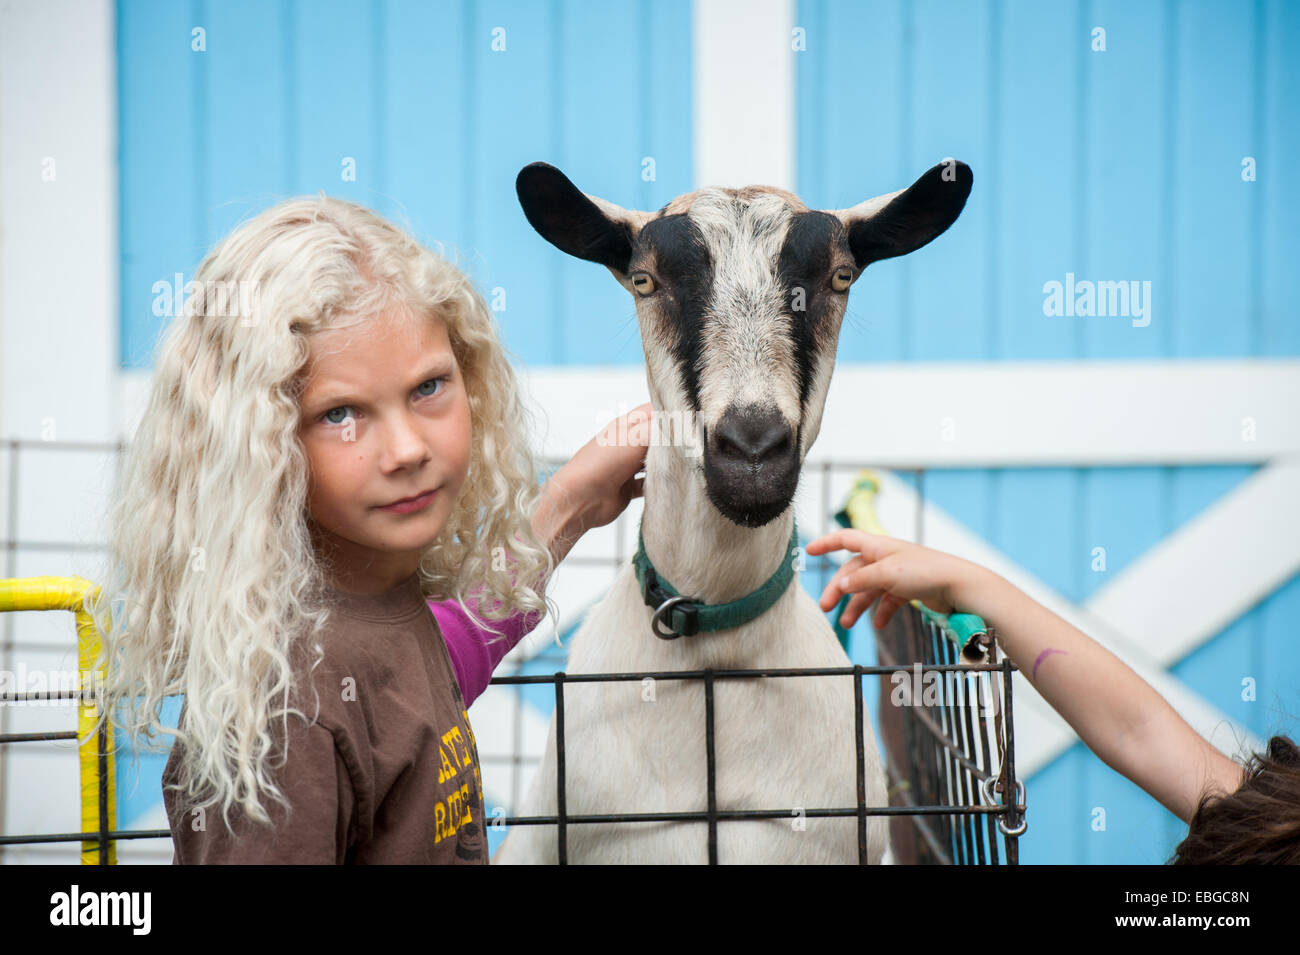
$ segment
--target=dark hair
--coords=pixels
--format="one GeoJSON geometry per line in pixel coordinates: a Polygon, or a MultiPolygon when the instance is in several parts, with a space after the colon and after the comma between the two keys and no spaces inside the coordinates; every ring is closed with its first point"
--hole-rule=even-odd
{"type": "Polygon", "coordinates": [[[1300,864],[1300,749],[1285,735],[1270,738],[1267,755],[1253,754],[1245,767],[1243,785],[1235,792],[1227,795],[1212,791],[1204,794],[1189,825],[1188,835],[1176,848],[1170,863],[1191,865],[1236,864],[1300,864]]]}

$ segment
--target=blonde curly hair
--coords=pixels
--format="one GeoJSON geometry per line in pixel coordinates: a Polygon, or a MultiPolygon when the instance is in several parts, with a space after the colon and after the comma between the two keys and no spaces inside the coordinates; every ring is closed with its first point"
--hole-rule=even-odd
{"type": "Polygon", "coordinates": [[[323,652],[312,638],[327,621],[326,576],[309,534],[307,457],[298,437],[301,398],[312,333],[364,321],[396,305],[445,326],[467,390],[473,436],[469,470],[458,502],[439,538],[420,558],[422,591],[431,599],[477,600],[479,620],[497,622],[516,612],[557,614],[543,592],[553,559],[529,524],[540,493],[517,381],[484,300],[461,269],[360,204],[321,195],[284,201],[244,222],[214,248],[195,271],[197,289],[159,344],[149,403],[121,469],[110,517],[110,562],[98,595],[87,602],[102,639],[98,729],[108,719],[128,733],[134,746],[154,743],[161,732],[183,746],[179,787],[186,807],[220,806],[225,821],[237,803],[250,818],[268,823],[262,795],[288,805],[267,769],[274,744],[272,721],[303,712],[288,706],[300,679],[290,659],[304,645],[323,652]],[[172,731],[159,721],[165,698],[185,694],[184,726],[172,731]],[[239,296],[235,316],[213,313],[214,289],[239,296]]]}

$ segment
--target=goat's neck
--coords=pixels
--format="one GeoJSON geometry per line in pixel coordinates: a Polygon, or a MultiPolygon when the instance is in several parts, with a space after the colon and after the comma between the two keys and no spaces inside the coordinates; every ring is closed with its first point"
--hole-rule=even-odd
{"type": "Polygon", "coordinates": [[[646,552],[657,573],[681,593],[712,604],[734,601],[759,588],[777,569],[781,561],[795,559],[788,551],[794,515],[793,506],[772,522],[760,528],[744,528],[722,516],[708,500],[698,468],[699,458],[685,457],[678,448],[652,445],[647,452],[642,531],[646,552]]]}

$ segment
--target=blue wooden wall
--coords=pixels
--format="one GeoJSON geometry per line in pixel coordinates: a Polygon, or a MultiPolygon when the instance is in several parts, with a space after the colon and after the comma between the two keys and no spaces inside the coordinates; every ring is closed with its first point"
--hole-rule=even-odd
{"type": "Polygon", "coordinates": [[[800,194],[814,207],[839,207],[904,186],[944,156],[956,156],[973,166],[976,185],[959,225],[934,246],[908,257],[856,289],[851,306],[863,324],[841,342],[841,361],[1235,357],[1300,354],[1300,333],[1286,285],[1300,242],[1289,212],[1300,204],[1300,183],[1286,164],[1300,142],[1300,120],[1292,92],[1299,77],[1300,7],[1291,2],[874,2],[799,2],[796,20],[808,30],[807,51],[797,55],[797,161],[800,194]],[[1155,318],[1145,329],[1115,320],[1048,319],[1042,315],[1042,284],[1069,271],[1080,277],[1152,280],[1155,318]],[[1106,29],[1106,52],[1090,50],[1092,28],[1106,29]],[[1257,181],[1242,181],[1242,159],[1257,160],[1257,181]]]}
{"type": "MultiPolygon", "coordinates": [[[[838,208],[903,186],[946,155],[971,164],[976,184],[964,215],[948,234],[915,255],[877,265],[855,288],[840,346],[840,361],[970,361],[1293,356],[1300,352],[1300,324],[1287,306],[1286,283],[1300,254],[1300,236],[1289,218],[1300,205],[1300,183],[1286,163],[1300,145],[1294,90],[1300,85],[1300,5],[1282,2],[801,2],[794,9],[808,48],[795,56],[798,191],[813,207],[838,208]],[[1123,319],[1044,318],[1042,285],[1069,272],[1081,278],[1152,281],[1152,323],[1142,329],[1123,319]],[[1242,182],[1243,157],[1255,157],[1257,181],[1242,182]],[[1089,48],[1096,26],[1106,29],[1106,52],[1089,48]]],[[[482,289],[505,289],[500,321],[511,349],[527,364],[641,364],[632,302],[602,269],[559,255],[529,228],[514,198],[514,174],[538,158],[560,165],[581,188],[625,205],[653,209],[692,186],[691,4],[685,0],[384,3],[119,0],[118,17],[123,367],[146,368],[163,319],[151,314],[152,283],[192,269],[237,222],[283,198],[322,191],[361,202],[456,250],[482,289]],[[344,157],[356,159],[356,182],[341,178],[344,157]],[[191,50],[193,28],[204,27],[206,51],[191,50]],[[505,51],[491,49],[495,27],[505,28],[505,51]],[[643,158],[655,159],[656,180],[642,179],[643,158]]],[[[931,471],[924,493],[1064,595],[1079,601],[1252,473],[1250,467],[931,471]],[[1091,571],[1092,548],[1107,548],[1108,572],[1091,571]]],[[[1161,862],[1186,827],[1078,745],[1028,782],[1030,829],[1023,843],[1026,862],[1161,862]],[[1107,831],[1089,827],[1094,806],[1107,807],[1107,831]]],[[[1289,623],[1300,611],[1298,578],[1173,669],[1199,693],[1261,734],[1296,730],[1300,665],[1288,650],[1289,623]],[[1258,702],[1241,702],[1240,679],[1257,678],[1258,702]]]]}
{"type": "Polygon", "coordinates": [[[153,283],[182,271],[187,281],[206,251],[243,219],[282,199],[321,191],[365,204],[408,225],[419,238],[447,242],[484,290],[505,289],[505,307],[497,313],[511,349],[529,363],[637,363],[641,355],[631,300],[606,272],[558,254],[529,228],[515,197],[514,177],[525,164],[541,159],[559,166],[583,189],[630,207],[657,208],[691,186],[691,8],[687,0],[458,2],[311,0],[192,2],[124,0],[118,4],[123,366],[146,369],[164,319],[152,315],[153,283]],[[204,28],[205,52],[192,50],[194,27],[204,28]],[[344,157],[355,159],[356,181],[343,180],[344,157]],[[654,181],[643,179],[644,158],[654,158],[654,181]]]}
{"type": "MultiPolygon", "coordinates": [[[[1300,147],[1300,115],[1293,92],[1300,81],[1300,5],[1286,2],[853,2],[801,0],[795,22],[805,28],[807,51],[796,54],[798,191],[813,207],[836,208],[903,187],[944,156],[962,159],[974,168],[974,191],[951,232],[916,254],[872,267],[854,289],[839,351],[840,361],[971,361],[1274,357],[1300,355],[1300,327],[1289,292],[1300,241],[1292,216],[1300,204],[1300,182],[1288,160],[1300,147]],[[1146,328],[1121,318],[1050,318],[1042,315],[1043,284],[1071,273],[1087,279],[1152,281],[1152,320],[1146,328]],[[1106,52],[1092,51],[1093,28],[1106,29],[1106,52]],[[1256,181],[1242,181],[1242,161],[1256,159],[1256,181]]],[[[1159,541],[1250,476],[1252,467],[954,470],[926,474],[925,494],[1065,596],[1081,602],[1159,541]],[[1092,548],[1106,547],[1107,572],[1092,571],[1092,548]]],[[[1025,862],[1162,863],[1187,827],[1079,744],[1028,781],[1029,829],[1023,843],[1025,862]],[[1093,831],[1091,810],[1107,808],[1107,831],[1093,831]]],[[[1298,577],[1172,669],[1199,694],[1261,735],[1298,730],[1300,665],[1290,651],[1300,596],[1298,577]],[[1258,680],[1257,702],[1241,701],[1241,679],[1258,680]]]]}

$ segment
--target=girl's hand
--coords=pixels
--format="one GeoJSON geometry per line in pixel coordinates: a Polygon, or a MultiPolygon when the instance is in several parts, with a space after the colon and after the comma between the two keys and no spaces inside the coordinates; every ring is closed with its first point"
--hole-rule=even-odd
{"type": "Polygon", "coordinates": [[[557,565],[586,530],[609,524],[624,511],[630,502],[644,493],[644,479],[636,476],[644,467],[650,432],[649,421],[653,407],[647,402],[611,423],[581,449],[546,482],[533,522],[538,537],[549,547],[557,565]]]}
{"type": "Polygon", "coordinates": [[[838,569],[828,584],[819,602],[822,611],[830,612],[847,592],[853,595],[840,621],[844,627],[851,627],[868,607],[879,598],[880,602],[873,620],[875,629],[883,628],[902,605],[916,598],[937,613],[952,614],[954,607],[952,595],[973,565],[955,556],[891,537],[846,528],[809,542],[806,550],[809,555],[817,556],[841,549],[858,552],[838,569]]]}
{"type": "Polygon", "coordinates": [[[557,475],[567,472],[566,477],[583,500],[583,515],[581,532],[609,524],[624,511],[632,499],[643,496],[645,478],[635,476],[644,469],[653,407],[648,402],[609,423],[603,431],[587,443],[557,475]]]}

